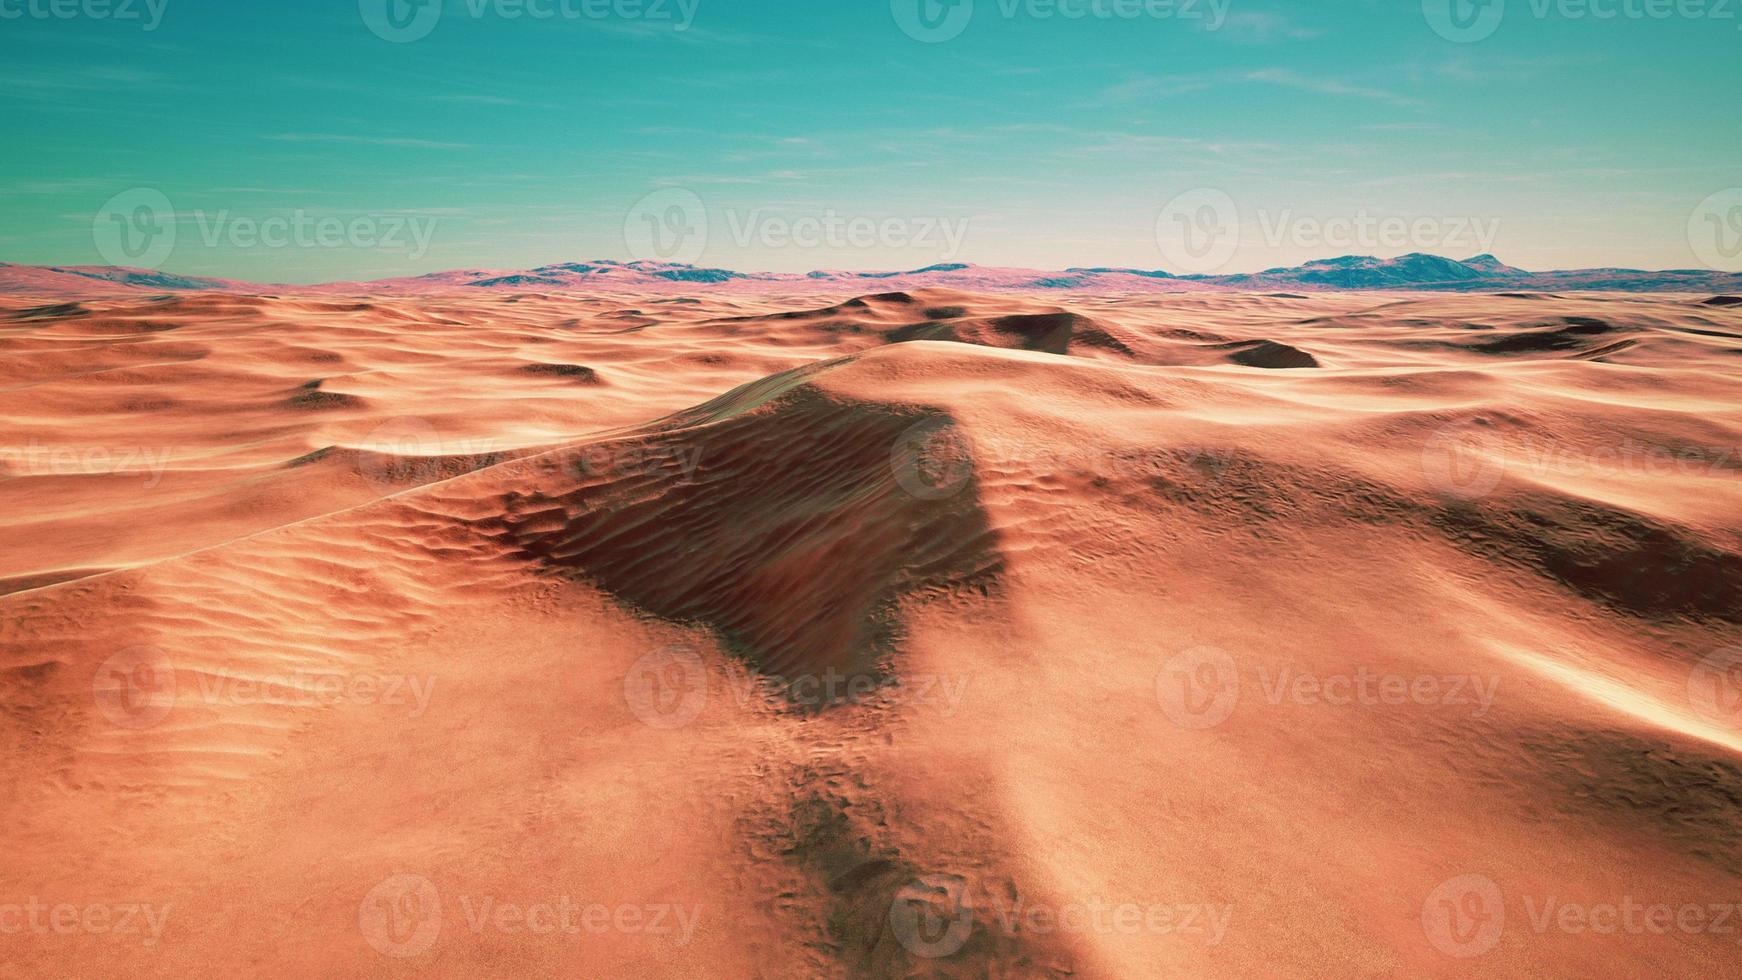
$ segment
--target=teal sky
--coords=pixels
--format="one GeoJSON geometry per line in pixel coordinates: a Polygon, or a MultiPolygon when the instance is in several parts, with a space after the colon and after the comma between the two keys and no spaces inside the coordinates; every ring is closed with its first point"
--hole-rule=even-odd
{"type": "Polygon", "coordinates": [[[1462,44],[1439,36],[1419,1],[1218,2],[1186,11],[1122,0],[1124,16],[1067,18],[1056,12],[1091,0],[977,0],[964,27],[960,7],[936,10],[951,39],[928,43],[905,34],[889,0],[690,0],[655,11],[632,0],[450,0],[420,39],[391,42],[365,24],[373,0],[152,0],[0,0],[6,150],[0,152],[0,260],[30,263],[104,263],[103,232],[117,194],[131,215],[144,189],[161,193],[173,211],[174,247],[136,262],[180,273],[290,282],[407,275],[458,267],[518,268],[566,260],[649,257],[635,232],[652,191],[655,220],[707,231],[697,262],[745,270],[910,268],[945,260],[1049,268],[1089,265],[1186,270],[1157,238],[1157,216],[1182,194],[1222,191],[1238,212],[1237,240],[1217,271],[1248,271],[1335,254],[1493,253],[1526,268],[1709,266],[1730,256],[1697,242],[1700,227],[1728,241],[1742,212],[1742,2],[1706,16],[1636,17],[1661,0],[1595,0],[1610,19],[1533,0],[1508,0],[1491,35],[1462,44]],[[791,243],[784,231],[827,218],[880,228],[867,240],[791,243]],[[323,240],[252,241],[250,225],[272,219],[346,229],[323,240]],[[1400,240],[1319,236],[1321,221],[1387,220],[1412,229],[1400,240]],[[132,18],[96,17],[119,3],[132,18]]]}

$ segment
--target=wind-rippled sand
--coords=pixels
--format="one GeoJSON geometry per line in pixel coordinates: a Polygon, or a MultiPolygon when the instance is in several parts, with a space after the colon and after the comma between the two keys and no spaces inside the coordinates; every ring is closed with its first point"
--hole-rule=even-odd
{"type": "Polygon", "coordinates": [[[222,293],[0,302],[0,804],[8,845],[0,880],[0,976],[812,977],[1731,976],[1742,949],[1742,306],[1706,295],[1197,294],[1050,298],[925,290],[827,302],[811,296],[257,296],[222,293]]]}

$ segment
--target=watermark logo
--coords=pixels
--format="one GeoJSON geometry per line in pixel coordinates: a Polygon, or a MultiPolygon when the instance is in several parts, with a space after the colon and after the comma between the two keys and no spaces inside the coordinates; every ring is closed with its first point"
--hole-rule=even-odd
{"type": "Polygon", "coordinates": [[[631,257],[643,261],[688,264],[698,261],[706,250],[708,239],[708,213],[701,198],[692,191],[682,188],[665,188],[651,193],[638,200],[627,213],[624,224],[624,240],[631,257]]]}
{"type": "Polygon", "coordinates": [[[128,648],[116,653],[99,666],[92,683],[93,696],[100,713],[111,723],[122,728],[140,730],[151,728],[162,722],[174,708],[177,700],[177,673],[168,656],[161,649],[143,645],[128,648]]]}
{"type": "Polygon", "coordinates": [[[896,893],[889,914],[890,926],[901,945],[915,956],[927,959],[945,958],[955,954],[968,942],[974,928],[974,913],[967,900],[967,879],[958,876],[933,874],[924,876],[906,885],[896,893]]]}
{"type": "Polygon", "coordinates": [[[924,43],[942,43],[958,37],[966,30],[973,18],[975,0],[890,0],[891,11],[895,21],[902,31],[915,40],[924,43]]]}
{"type": "Polygon", "coordinates": [[[1742,271],[1742,188],[1730,188],[1710,195],[1696,207],[1689,219],[1687,231],[1689,242],[1699,260],[1709,268],[1720,271],[1742,271]]]}
{"type": "Polygon", "coordinates": [[[1691,671],[1687,685],[1690,703],[1701,718],[1713,724],[1729,729],[1742,731],[1742,648],[1726,647],[1709,654],[1691,671]]]}
{"type": "Polygon", "coordinates": [[[1454,43],[1476,43],[1491,37],[1500,27],[1506,12],[1506,0],[1423,0],[1422,9],[1428,24],[1441,38],[1454,43]]]}
{"type": "Polygon", "coordinates": [[[1225,267],[1238,251],[1240,237],[1240,216],[1235,201],[1226,192],[1212,188],[1201,188],[1188,191],[1173,198],[1158,213],[1155,224],[1155,239],[1164,259],[1181,272],[1192,274],[1208,274],[1225,267]]]}
{"type": "Polygon", "coordinates": [[[1240,678],[1234,659],[1225,651],[1212,647],[1197,647],[1178,654],[1165,663],[1155,678],[1155,693],[1164,713],[1175,725],[1190,730],[1206,730],[1220,725],[1232,715],[1240,699],[1240,678]]]}
{"type": "Polygon", "coordinates": [[[1421,917],[1422,927],[1431,944],[1442,953],[1455,958],[1471,958],[1486,954],[1498,944],[1505,926],[1505,909],[1501,890],[1495,882],[1485,876],[1472,874],[1458,877],[1442,883],[1431,892],[1424,903],[1421,917]]]}
{"type": "Polygon", "coordinates": [[[423,39],[434,31],[442,16],[445,0],[359,0],[359,12],[364,24],[379,38],[392,43],[409,43],[423,39]]]}
{"type": "Polygon", "coordinates": [[[176,245],[176,212],[168,197],[154,188],[134,188],[115,195],[103,204],[93,219],[93,241],[99,253],[109,265],[156,269],[168,260],[176,245]]]}
{"type": "Polygon", "coordinates": [[[964,433],[951,419],[934,417],[911,426],[898,437],[891,453],[891,468],[897,484],[912,497],[921,500],[941,500],[955,496],[967,485],[973,474],[973,455],[964,433]]]}
{"type": "Polygon", "coordinates": [[[1480,498],[1494,491],[1504,478],[1507,465],[1506,446],[1497,434],[1480,429],[1459,427],[1441,429],[1429,438],[1423,448],[1421,458],[1422,472],[1428,484],[1441,493],[1469,499],[1480,498]]]}
{"type": "Polygon", "coordinates": [[[442,907],[439,893],[432,882],[420,875],[401,874],[386,878],[369,891],[360,904],[358,914],[359,929],[370,946],[383,955],[398,958],[419,956],[434,948],[442,929],[442,907]]]}
{"type": "Polygon", "coordinates": [[[645,654],[635,662],[623,680],[624,699],[631,712],[643,723],[655,729],[672,730],[690,725],[703,711],[708,703],[709,673],[707,665],[695,650],[682,646],[668,646],[645,654]]]}

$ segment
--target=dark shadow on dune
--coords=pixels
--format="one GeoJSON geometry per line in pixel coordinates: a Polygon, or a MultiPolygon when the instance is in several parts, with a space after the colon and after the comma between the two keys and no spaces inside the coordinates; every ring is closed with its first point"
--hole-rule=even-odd
{"type": "Polygon", "coordinates": [[[1730,870],[1742,860],[1742,766],[1702,743],[1667,734],[1653,741],[1619,729],[1518,733],[1518,756],[1537,768],[1555,791],[1536,795],[1561,811],[1560,819],[1596,820],[1608,826],[1621,840],[1642,839],[1730,870]]]}
{"type": "MultiPolygon", "coordinates": [[[[623,441],[592,444],[537,459],[540,472],[503,500],[502,526],[521,554],[595,584],[656,617],[708,625],[761,674],[787,682],[824,676],[878,680],[903,627],[897,608],[904,598],[963,589],[990,590],[999,578],[1003,560],[978,501],[972,470],[960,459],[926,460],[955,431],[947,415],[889,404],[835,399],[803,383],[803,368],[792,379],[770,378],[725,397],[748,406],[716,422],[687,425],[623,441]]],[[[705,405],[692,418],[708,417],[705,405]]]]}

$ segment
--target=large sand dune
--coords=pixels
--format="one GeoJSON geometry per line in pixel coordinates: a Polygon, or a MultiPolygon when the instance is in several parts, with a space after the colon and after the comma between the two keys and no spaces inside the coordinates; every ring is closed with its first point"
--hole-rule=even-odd
{"type": "Polygon", "coordinates": [[[0,810],[9,846],[0,882],[0,976],[1180,977],[1736,976],[1742,932],[1742,308],[1704,294],[987,295],[934,289],[874,295],[448,293],[424,296],[190,294],[5,297],[0,319],[0,810]]]}

